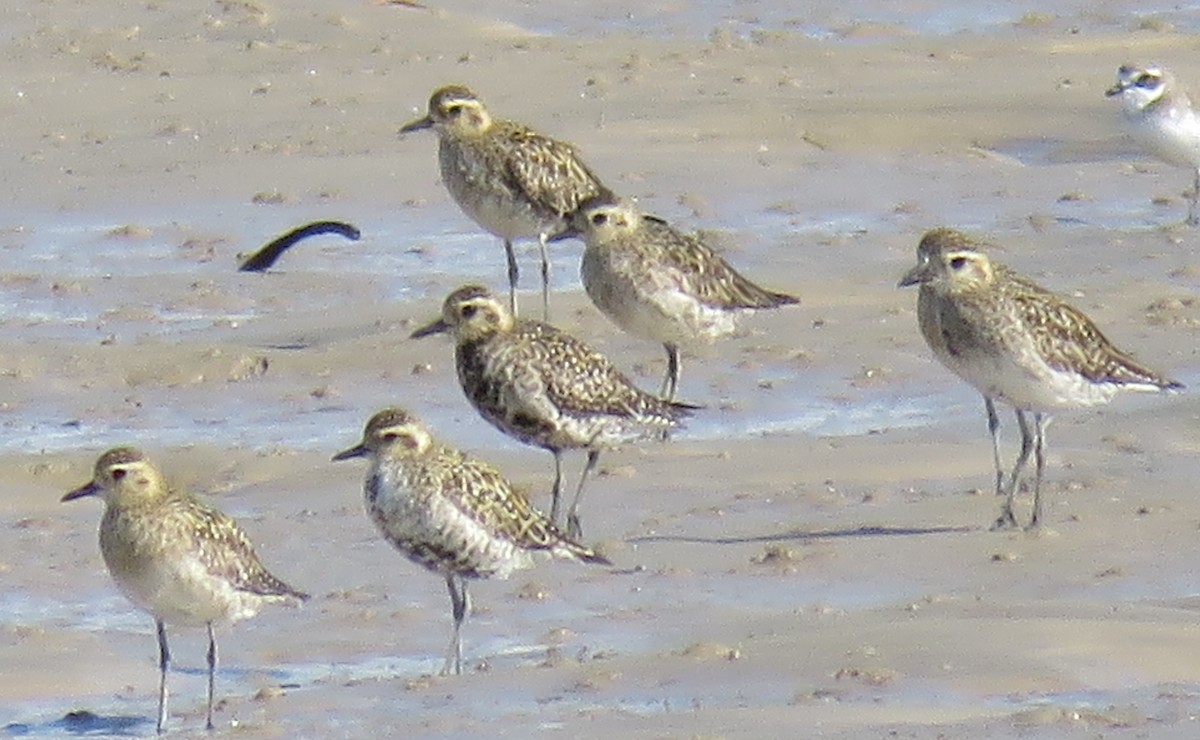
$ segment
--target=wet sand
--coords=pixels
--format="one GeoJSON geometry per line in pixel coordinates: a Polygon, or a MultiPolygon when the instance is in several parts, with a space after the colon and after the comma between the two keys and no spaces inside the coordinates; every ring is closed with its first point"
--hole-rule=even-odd
{"type": "MultiPolygon", "coordinates": [[[[925,228],[950,223],[997,239],[1008,263],[1070,296],[1123,348],[1193,387],[1199,380],[1196,232],[1180,228],[1190,176],[1139,156],[1119,134],[1117,108],[1101,94],[1122,61],[1160,59],[1188,80],[1192,35],[1089,14],[940,36],[862,23],[817,40],[785,24],[718,26],[712,33],[648,34],[598,20],[579,33],[540,34],[523,27],[529,8],[501,3],[484,18],[468,3],[439,3],[430,11],[379,3],[215,3],[203,9],[119,2],[100,15],[94,6],[53,3],[0,15],[11,36],[0,48],[7,214],[0,224],[0,467],[7,484],[0,505],[0,707],[10,734],[63,735],[88,727],[151,735],[156,674],[151,620],[124,603],[105,575],[95,539],[99,503],[58,504],[106,447],[141,444],[178,483],[199,489],[244,524],[269,567],[316,597],[302,609],[273,609],[221,633],[220,726],[246,737],[480,736],[647,737],[1193,737],[1200,687],[1196,397],[1123,397],[1106,409],[1057,417],[1049,432],[1047,534],[988,532],[1000,504],[991,494],[991,456],[979,396],[935,363],[916,330],[915,292],[894,289],[925,228]],[[471,83],[494,111],[575,142],[605,181],[682,226],[711,229],[734,263],[770,287],[800,294],[803,305],[751,318],[739,338],[685,355],[681,395],[708,408],[674,441],[607,454],[583,509],[585,531],[617,564],[612,570],[554,563],[507,581],[479,583],[464,637],[473,672],[457,679],[435,678],[451,621],[443,582],[392,553],[361,512],[362,465],[328,463],[378,407],[400,403],[428,419],[438,434],[492,460],[544,504],[552,473],[550,455],[514,444],[486,426],[460,397],[447,341],[404,339],[462,281],[504,286],[502,248],[461,216],[438,183],[434,136],[396,137],[438,84],[471,83]],[[237,255],[312,218],[340,218],[363,229],[359,244],[327,239],[300,244],[268,275],[236,274],[237,255]]],[[[602,350],[652,390],[663,372],[662,349],[618,334],[578,290],[578,244],[556,251],[556,321],[602,350]]],[[[172,728],[191,734],[203,724],[203,635],[177,630],[172,728]]],[[[535,249],[522,251],[526,307],[535,305],[535,249]]],[[[617,1],[588,6],[597,19],[621,18],[631,7],[617,1]]],[[[551,30],[574,6],[544,2],[551,30]]],[[[688,8],[660,3],[643,11],[668,20],[688,8]]],[[[1006,454],[1013,454],[1011,413],[1005,412],[1006,454]]]]}

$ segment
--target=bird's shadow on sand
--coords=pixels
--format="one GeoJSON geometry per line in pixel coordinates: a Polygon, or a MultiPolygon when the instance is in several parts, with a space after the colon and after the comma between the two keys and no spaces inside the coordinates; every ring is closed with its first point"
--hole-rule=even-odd
{"type": "Polygon", "coordinates": [[[12,737],[49,735],[100,736],[132,736],[145,735],[145,727],[153,727],[154,723],[151,718],[143,716],[119,715],[101,715],[83,709],[72,711],[55,720],[42,723],[11,723],[1,728],[5,734],[12,737]]]}
{"type": "Polygon", "coordinates": [[[795,530],[788,532],[760,535],[720,537],[703,537],[680,535],[649,535],[627,539],[628,543],[672,542],[726,545],[783,542],[810,542],[820,540],[856,537],[913,536],[963,533],[981,530],[979,526],[901,527],[871,526],[862,526],[857,528],[808,531],[795,530]]]}

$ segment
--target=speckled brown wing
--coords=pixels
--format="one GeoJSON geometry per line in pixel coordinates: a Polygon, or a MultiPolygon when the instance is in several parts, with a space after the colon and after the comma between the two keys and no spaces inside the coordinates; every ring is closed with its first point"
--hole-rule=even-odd
{"type": "Polygon", "coordinates": [[[437,471],[429,471],[436,478],[446,499],[454,503],[463,514],[474,519],[489,532],[510,541],[522,549],[535,550],[549,550],[564,548],[581,560],[599,562],[599,557],[591,550],[570,540],[563,534],[494,468],[457,451],[444,448],[437,456],[437,471]]]}
{"type": "Polygon", "coordinates": [[[669,281],[707,306],[720,309],[763,309],[798,303],[799,299],[792,296],[767,290],[755,284],[740,274],[698,236],[678,231],[657,216],[643,215],[640,227],[644,232],[646,250],[629,250],[635,254],[640,252],[643,261],[636,274],[648,275],[657,280],[669,281]]]}
{"type": "Polygon", "coordinates": [[[293,588],[269,573],[259,560],[249,539],[234,520],[221,512],[206,506],[188,496],[175,494],[168,505],[180,519],[191,526],[180,527],[179,536],[193,538],[188,549],[194,549],[212,574],[227,581],[240,590],[264,596],[288,596],[303,600],[309,596],[293,588]]]}
{"type": "Polygon", "coordinates": [[[521,151],[520,156],[507,157],[504,171],[510,187],[516,192],[521,193],[538,208],[554,216],[563,217],[577,209],[581,203],[592,197],[610,192],[584,163],[571,145],[547,137],[511,121],[495,122],[495,135],[510,142],[514,151],[521,151]]]}
{"type": "Polygon", "coordinates": [[[563,412],[579,415],[605,415],[635,417],[656,417],[666,421],[683,418],[692,407],[685,404],[668,403],[639,389],[605,357],[573,337],[547,324],[530,321],[524,322],[516,330],[537,366],[555,369],[543,375],[544,391],[550,402],[563,412]]]}
{"type": "Polygon", "coordinates": [[[1040,353],[1051,367],[1064,372],[1077,372],[1091,382],[1149,386],[1165,389],[1174,389],[1182,386],[1145,367],[1113,345],[1087,316],[1056,295],[1031,281],[1005,269],[1005,291],[1016,306],[1040,353]]]}
{"type": "Polygon", "coordinates": [[[529,444],[542,445],[555,428],[552,420],[556,417],[556,410],[545,395],[542,375],[524,359],[530,354],[527,349],[509,341],[507,336],[476,342],[461,342],[456,348],[456,367],[464,393],[484,418],[504,431],[529,444]]]}

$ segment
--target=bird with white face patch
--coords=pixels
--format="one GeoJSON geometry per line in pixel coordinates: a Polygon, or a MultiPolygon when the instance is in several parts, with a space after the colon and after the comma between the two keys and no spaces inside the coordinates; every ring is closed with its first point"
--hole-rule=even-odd
{"type": "Polygon", "coordinates": [[[140,450],[120,446],[103,454],[96,462],[92,480],[63,496],[64,502],[95,495],[104,499],[105,509],[99,532],[100,549],[106,565],[119,590],[135,605],[155,617],[158,638],[160,676],[157,731],[163,733],[167,717],[167,674],[171,660],[165,625],[206,626],[209,640],[208,661],[207,730],[213,730],[214,689],[217,655],[213,624],[251,618],[263,604],[306,600],[308,596],[274,577],[260,562],[248,538],[234,520],[183,492],[169,487],[161,475],[140,450]]]}
{"type": "Polygon", "coordinates": [[[1003,482],[998,446],[998,421],[993,402],[1001,401],[1013,406],[1022,436],[1019,455],[1003,491],[1006,500],[994,528],[1017,527],[1013,507],[1022,472],[1032,451],[1037,456],[1033,511],[1029,527],[1035,530],[1043,521],[1043,505],[1040,493],[1044,467],[1045,431],[1051,412],[1091,407],[1109,402],[1119,390],[1174,391],[1184,386],[1142,365],[1112,344],[1087,316],[1057,296],[987,256],[984,243],[952,228],[936,228],[923,235],[917,250],[917,264],[902,277],[900,287],[919,285],[918,320],[921,333],[939,361],[983,394],[992,436],[998,494],[1003,482]]]}
{"type": "Polygon", "coordinates": [[[631,335],[663,343],[668,358],[667,369],[660,395],[667,400],[674,400],[680,375],[679,345],[694,342],[711,342],[734,333],[738,316],[755,311],[799,303],[799,299],[784,293],[767,290],[744,278],[697,235],[681,232],[658,217],[642,213],[632,202],[611,196],[600,196],[585,201],[569,222],[569,229],[555,239],[577,236],[586,243],[580,271],[583,284],[593,303],[612,321],[631,335]]]}
{"type": "Polygon", "coordinates": [[[402,409],[390,408],[376,413],[367,423],[360,443],[333,456],[335,461],[365,456],[371,462],[364,484],[367,511],[382,535],[411,561],[445,577],[451,599],[454,626],[442,674],[462,673],[461,627],[470,608],[467,579],[506,578],[515,571],[532,567],[536,556],[561,558],[596,564],[611,564],[607,559],[564,535],[494,468],[434,439],[420,421],[402,409]]]}
{"type": "Polygon", "coordinates": [[[1108,97],[1120,97],[1127,129],[1136,142],[1154,156],[1171,165],[1192,170],[1194,177],[1190,198],[1187,223],[1194,226],[1200,223],[1198,204],[1200,200],[1200,119],[1193,107],[1189,97],[1172,73],[1159,66],[1140,66],[1128,64],[1118,68],[1116,83],[1105,92],[1108,97]]]}
{"type": "Polygon", "coordinates": [[[439,137],[439,164],[444,184],[460,208],[481,227],[503,240],[508,265],[509,311],[517,315],[516,293],[519,271],[513,248],[514,239],[538,238],[541,256],[543,305],[543,319],[548,319],[550,268],[547,240],[565,227],[565,218],[587,199],[608,191],[570,144],[545,136],[518,122],[493,118],[475,92],[463,85],[450,85],[437,89],[429,99],[427,115],[403,125],[401,134],[432,128],[439,137]]]}
{"type": "Polygon", "coordinates": [[[582,534],[578,508],[587,478],[596,465],[602,449],[640,440],[658,438],[679,425],[697,407],[665,401],[641,390],[603,355],[562,330],[542,322],[516,318],[487,288],[469,284],[454,291],[445,299],[440,317],[412,333],[413,338],[448,332],[455,337],[455,362],[458,379],[466,397],[484,419],[504,433],[524,443],[552,451],[555,462],[551,520],[559,523],[562,481],[561,458],[564,450],[587,449],[587,460],[567,516],[567,534],[576,539],[582,534]]]}

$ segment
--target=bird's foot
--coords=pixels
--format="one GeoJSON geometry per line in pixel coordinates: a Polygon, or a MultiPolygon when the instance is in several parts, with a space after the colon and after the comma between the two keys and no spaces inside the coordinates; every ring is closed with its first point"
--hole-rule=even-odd
{"type": "Polygon", "coordinates": [[[567,533],[570,538],[576,541],[580,541],[582,537],[582,531],[580,519],[576,513],[572,512],[568,515],[567,526],[567,533]]]}
{"type": "Polygon", "coordinates": [[[1002,510],[1000,515],[991,527],[991,531],[999,531],[1019,529],[1014,515],[1012,509],[1006,506],[1002,510]]]}

